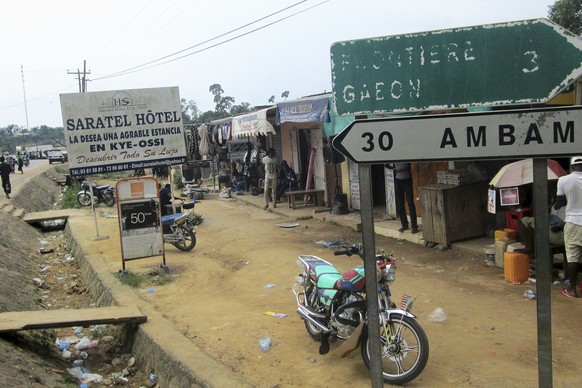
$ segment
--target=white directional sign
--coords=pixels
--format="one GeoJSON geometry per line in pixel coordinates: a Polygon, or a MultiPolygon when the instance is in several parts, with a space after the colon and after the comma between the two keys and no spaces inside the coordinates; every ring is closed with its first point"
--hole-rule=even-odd
{"type": "Polygon", "coordinates": [[[555,157],[561,155],[567,156],[582,153],[582,107],[518,110],[510,110],[486,112],[416,116],[376,119],[355,120],[334,138],[332,143],[335,149],[356,163],[380,163],[398,161],[430,161],[445,160],[506,159],[526,157],[555,157]]]}

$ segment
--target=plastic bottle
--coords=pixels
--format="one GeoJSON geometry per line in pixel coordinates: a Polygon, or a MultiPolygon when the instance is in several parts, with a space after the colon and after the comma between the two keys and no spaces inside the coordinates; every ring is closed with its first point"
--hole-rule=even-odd
{"type": "Polygon", "coordinates": [[[531,300],[536,299],[537,296],[536,295],[535,291],[531,290],[527,290],[524,294],[524,297],[531,300]]]}
{"type": "Polygon", "coordinates": [[[270,347],[270,343],[271,343],[270,337],[263,337],[259,339],[259,343],[262,351],[268,351],[270,347]]]}

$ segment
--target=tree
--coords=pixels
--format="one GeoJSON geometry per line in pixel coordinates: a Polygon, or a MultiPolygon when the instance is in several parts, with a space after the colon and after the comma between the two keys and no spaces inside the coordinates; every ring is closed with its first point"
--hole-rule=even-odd
{"type": "MultiPolygon", "coordinates": [[[[289,95],[289,91],[285,91],[281,94],[281,99],[282,97],[285,101],[287,99],[289,95]]],[[[275,96],[273,95],[269,98],[268,102],[270,103],[274,103],[275,101],[275,96]]]]}
{"type": "Polygon", "coordinates": [[[180,100],[183,123],[186,124],[190,124],[196,121],[200,112],[195,101],[192,100],[188,101],[184,98],[180,100]]]}
{"type": "Polygon", "coordinates": [[[235,98],[228,96],[223,96],[224,91],[220,84],[214,84],[209,87],[209,91],[214,95],[214,101],[216,105],[215,107],[215,111],[222,114],[229,112],[231,108],[235,102],[235,98]]]}
{"type": "Polygon", "coordinates": [[[557,0],[554,4],[550,6],[548,15],[549,19],[577,35],[582,35],[582,0],[557,0]]]}
{"type": "Polygon", "coordinates": [[[230,114],[233,115],[237,115],[249,112],[250,110],[250,103],[246,102],[244,102],[238,105],[233,105],[230,111],[230,114]]]}

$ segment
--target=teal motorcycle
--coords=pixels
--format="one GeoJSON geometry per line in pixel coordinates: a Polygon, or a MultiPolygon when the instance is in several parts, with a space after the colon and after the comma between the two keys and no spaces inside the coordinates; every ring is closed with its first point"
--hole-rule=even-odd
{"type": "MultiPolygon", "coordinates": [[[[343,342],[333,353],[342,357],[349,355],[359,344],[364,364],[370,370],[370,358],[366,303],[364,266],[359,266],[347,271],[342,274],[330,263],[316,256],[300,255],[296,261],[302,272],[297,277],[293,289],[298,307],[297,312],[304,322],[308,332],[314,340],[321,342],[319,353],[323,355],[330,351],[330,342],[339,341],[343,342]]],[[[427,363],[429,355],[429,344],[426,334],[411,312],[413,298],[404,294],[398,307],[391,299],[390,285],[395,279],[396,264],[392,255],[382,251],[375,255],[377,267],[378,297],[383,380],[389,384],[400,385],[411,381],[420,375],[427,363]]],[[[348,246],[344,246],[334,252],[335,255],[358,255],[363,259],[364,255],[362,243],[348,246]]]]}

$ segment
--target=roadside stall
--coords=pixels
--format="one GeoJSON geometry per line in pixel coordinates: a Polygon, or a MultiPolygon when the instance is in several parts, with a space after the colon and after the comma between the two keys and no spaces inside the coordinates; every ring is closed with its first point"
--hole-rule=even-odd
{"type": "MultiPolygon", "coordinates": [[[[533,179],[533,159],[529,158],[507,164],[501,168],[489,183],[490,188],[488,194],[488,212],[495,214],[498,210],[498,198],[500,207],[505,210],[505,229],[496,231],[495,252],[495,264],[504,269],[506,280],[517,281],[523,281],[528,278],[529,258],[534,256],[535,237],[535,221],[532,210],[530,207],[533,179]],[[516,254],[507,254],[512,252],[511,246],[518,241],[516,254]],[[522,270],[514,271],[516,264],[522,270]]],[[[563,233],[560,226],[562,220],[556,214],[550,214],[549,243],[550,257],[555,258],[562,254],[561,259],[565,260],[565,252],[563,240],[563,233]]],[[[553,198],[555,191],[555,182],[567,173],[556,160],[547,159],[548,198],[553,198]]]]}

